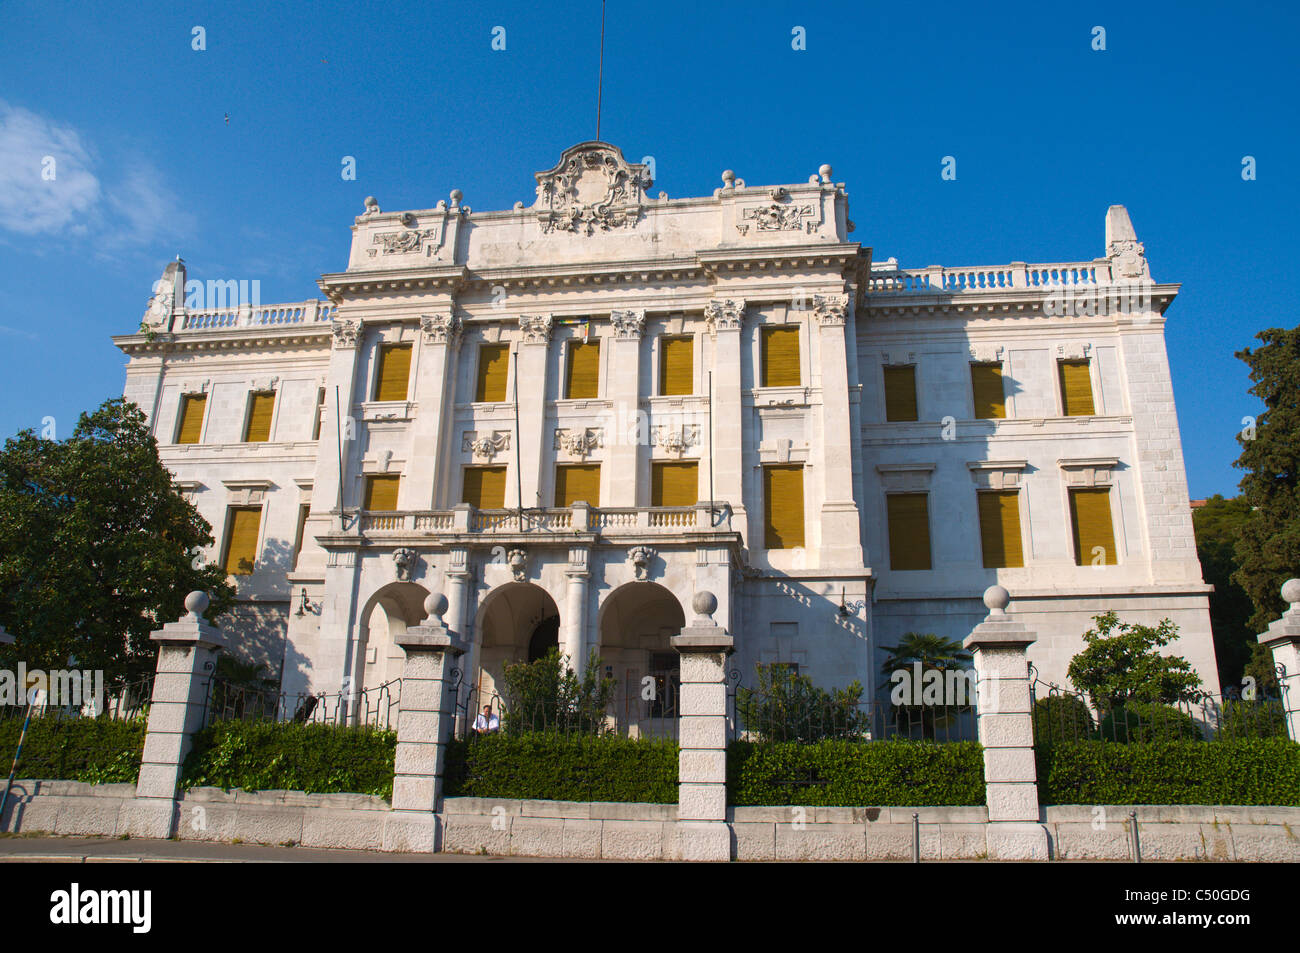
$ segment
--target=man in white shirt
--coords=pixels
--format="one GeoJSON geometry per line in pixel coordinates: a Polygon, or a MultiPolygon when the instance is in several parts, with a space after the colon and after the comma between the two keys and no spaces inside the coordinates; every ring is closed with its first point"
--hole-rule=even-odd
{"type": "Polygon", "coordinates": [[[491,705],[484,705],[482,712],[476,718],[474,725],[474,731],[478,734],[494,733],[499,731],[500,723],[498,715],[492,712],[491,705]]]}

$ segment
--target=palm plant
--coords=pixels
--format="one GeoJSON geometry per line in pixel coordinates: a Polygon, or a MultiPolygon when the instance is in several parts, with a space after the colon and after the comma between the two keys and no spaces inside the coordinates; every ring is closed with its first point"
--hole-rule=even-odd
{"type": "MultiPolygon", "coordinates": [[[[919,663],[921,672],[933,671],[946,672],[967,669],[973,657],[959,642],[931,633],[906,632],[895,646],[881,646],[889,654],[881,667],[887,681],[898,671],[905,671],[910,679],[919,663]]],[[[934,739],[939,725],[946,725],[957,711],[969,706],[907,704],[894,706],[898,712],[899,721],[907,725],[909,732],[913,723],[919,722],[923,738],[934,739]]],[[[921,685],[913,685],[913,695],[920,695],[921,685]]]]}

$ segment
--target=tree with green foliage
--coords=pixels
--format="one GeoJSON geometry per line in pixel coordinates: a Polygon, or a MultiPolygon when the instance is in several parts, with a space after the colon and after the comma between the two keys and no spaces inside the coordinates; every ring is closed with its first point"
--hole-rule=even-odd
{"type": "Polygon", "coordinates": [[[210,526],[178,491],[157,453],[157,444],[140,409],[121,398],[105,401],[94,413],[82,414],[72,435],[62,442],[40,436],[29,428],[8,439],[0,453],[0,624],[17,639],[15,645],[0,648],[0,661],[11,665],[21,658],[29,667],[103,669],[107,685],[118,685],[153,671],[156,652],[149,633],[184,614],[183,600],[190,591],[203,590],[212,597],[206,616],[211,622],[233,602],[234,590],[219,566],[195,564],[199,551],[213,542],[210,526]]]}
{"type": "Polygon", "coordinates": [[[1260,633],[1286,609],[1279,592],[1283,581],[1300,575],[1300,328],[1284,329],[1271,328],[1256,335],[1262,346],[1237,352],[1236,357],[1248,364],[1252,386],[1248,391],[1262,401],[1266,408],[1237,437],[1243,451],[1234,465],[1246,471],[1239,485],[1250,514],[1242,528],[1235,552],[1240,566],[1233,577],[1251,598],[1255,610],[1248,622],[1254,633],[1260,633]]]}
{"type": "Polygon", "coordinates": [[[756,740],[812,743],[827,738],[858,738],[870,728],[870,715],[859,707],[864,688],[856,680],[843,689],[825,690],[815,685],[809,676],[797,674],[787,664],[756,665],[757,683],[755,688],[740,687],[737,691],[737,712],[741,724],[756,740]]]}
{"type": "MultiPolygon", "coordinates": [[[[930,633],[906,632],[895,646],[882,646],[889,654],[882,665],[882,672],[888,682],[898,670],[911,677],[918,662],[923,675],[928,671],[948,672],[970,669],[972,656],[959,642],[930,633]]],[[[900,728],[908,732],[913,724],[920,724],[923,738],[935,738],[939,728],[954,720],[960,711],[969,709],[970,705],[896,705],[900,728]]],[[[921,685],[913,685],[913,692],[921,694],[921,685]]]]}
{"type": "Polygon", "coordinates": [[[569,666],[567,657],[561,657],[557,647],[552,646],[543,657],[533,662],[510,663],[505,666],[503,679],[505,708],[502,725],[507,734],[516,734],[533,731],[576,731],[582,733],[602,733],[606,731],[606,712],[616,686],[616,679],[601,676],[602,660],[593,650],[581,677],[569,666]]]}
{"type": "Polygon", "coordinates": [[[1239,567],[1235,550],[1243,528],[1250,516],[1250,506],[1241,497],[1227,498],[1216,494],[1192,512],[1197,549],[1205,582],[1215,586],[1209,597],[1211,623],[1220,683],[1226,687],[1239,685],[1257,644],[1256,631],[1248,624],[1253,611],[1252,599],[1232,577],[1239,567]]]}
{"type": "Polygon", "coordinates": [[[1190,700],[1196,696],[1201,679],[1183,657],[1163,655],[1156,650],[1178,640],[1177,625],[1164,618],[1156,627],[1121,622],[1115,612],[1109,611],[1093,618],[1097,627],[1082,634],[1085,648],[1071,659],[1067,673],[1075,687],[1088,695],[1094,707],[1101,713],[1111,712],[1131,701],[1168,704],[1190,700]]]}

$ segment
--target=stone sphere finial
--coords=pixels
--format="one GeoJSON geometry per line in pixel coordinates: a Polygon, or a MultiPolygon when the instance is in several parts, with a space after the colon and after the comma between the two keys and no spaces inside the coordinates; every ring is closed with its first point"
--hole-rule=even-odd
{"type": "Polygon", "coordinates": [[[695,593],[692,599],[692,608],[698,616],[711,617],[716,610],[718,603],[716,596],[711,592],[707,590],[702,590],[695,593]]]}
{"type": "Polygon", "coordinates": [[[832,166],[829,164],[822,164],[818,170],[822,183],[830,183],[833,171],[832,166]]]}
{"type": "Polygon", "coordinates": [[[1281,594],[1284,601],[1291,605],[1300,603],[1300,579],[1292,578],[1286,581],[1281,588],[1281,594]]]}
{"type": "Polygon", "coordinates": [[[435,592],[428,595],[424,601],[424,607],[430,617],[434,617],[441,621],[443,616],[447,610],[449,605],[448,601],[445,595],[440,592],[435,592]]]}
{"type": "Polygon", "coordinates": [[[463,197],[463,192],[459,189],[453,189],[450,193],[450,197],[453,208],[454,207],[459,205],[463,197]]]}
{"type": "Polygon", "coordinates": [[[983,602],[990,611],[990,615],[1004,615],[1010,600],[1010,595],[1007,589],[999,585],[987,587],[983,595],[983,602]]]}
{"type": "Polygon", "coordinates": [[[734,187],[736,176],[733,170],[729,169],[724,170],[721,177],[725,188],[730,188],[734,187]]]}
{"type": "Polygon", "coordinates": [[[192,617],[200,617],[210,604],[210,598],[207,593],[200,590],[196,590],[189,593],[184,600],[184,605],[192,617]]]}

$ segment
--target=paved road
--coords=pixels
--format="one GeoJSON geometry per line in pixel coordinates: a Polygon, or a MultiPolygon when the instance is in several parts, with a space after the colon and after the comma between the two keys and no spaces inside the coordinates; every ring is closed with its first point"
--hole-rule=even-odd
{"type": "Polygon", "coordinates": [[[0,862],[83,863],[110,862],[324,863],[385,863],[536,862],[542,859],[450,854],[398,854],[375,851],[260,846],[133,838],[128,840],[96,838],[0,836],[0,862]]]}

